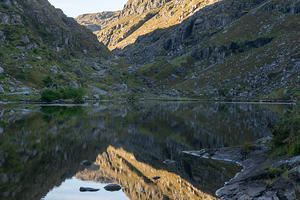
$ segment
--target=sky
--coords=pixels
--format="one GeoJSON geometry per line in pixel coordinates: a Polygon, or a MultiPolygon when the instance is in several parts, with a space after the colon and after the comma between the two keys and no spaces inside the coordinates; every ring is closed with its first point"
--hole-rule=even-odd
{"type": "Polygon", "coordinates": [[[104,11],[110,11],[121,10],[126,2],[128,1],[126,0],[49,0],[50,3],[57,8],[58,8],[62,9],[65,14],[70,17],[76,17],[81,14],[92,13],[94,13],[104,11]]]}

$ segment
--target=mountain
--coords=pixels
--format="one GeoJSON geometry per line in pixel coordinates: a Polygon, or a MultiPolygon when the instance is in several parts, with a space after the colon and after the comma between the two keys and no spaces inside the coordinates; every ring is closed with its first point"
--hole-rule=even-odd
{"type": "Polygon", "coordinates": [[[229,99],[292,99],[295,93],[299,94],[300,54],[300,0],[242,0],[238,1],[230,0],[213,0],[207,1],[199,0],[183,1],[179,0],[161,1],[152,1],[128,1],[118,18],[113,20],[104,29],[94,32],[98,37],[114,54],[128,62],[128,71],[143,82],[151,95],[143,94],[145,96],[150,96],[167,97],[165,96],[229,99]]]}
{"type": "Polygon", "coordinates": [[[76,18],[76,21],[80,24],[85,26],[89,29],[93,31],[98,31],[103,29],[107,27],[107,25],[111,23],[111,22],[119,17],[120,13],[120,11],[105,11],[107,12],[95,13],[91,14],[87,14],[81,15],[76,18]]]}
{"type": "Polygon", "coordinates": [[[16,95],[38,95],[39,91],[46,87],[46,80],[51,80],[54,87],[80,87],[84,85],[90,77],[92,67],[87,70],[87,66],[102,60],[107,60],[111,55],[109,51],[103,44],[98,42],[96,36],[93,35],[91,31],[80,25],[72,18],[67,17],[61,10],[55,8],[46,0],[41,0],[37,1],[33,0],[5,0],[0,2],[0,68],[0,93],[4,95],[3,99],[9,99],[16,95]]]}

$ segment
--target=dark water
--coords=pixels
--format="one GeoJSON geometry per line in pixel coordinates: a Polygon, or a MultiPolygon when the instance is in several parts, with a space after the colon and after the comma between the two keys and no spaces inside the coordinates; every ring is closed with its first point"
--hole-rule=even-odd
{"type": "Polygon", "coordinates": [[[146,102],[133,104],[111,103],[102,103],[78,106],[4,105],[0,105],[0,199],[9,200],[43,200],[131,199],[213,199],[214,192],[237,173],[241,169],[228,163],[196,158],[182,153],[183,150],[199,150],[203,148],[210,148],[237,145],[252,141],[270,134],[270,129],[280,115],[291,107],[287,105],[261,105],[239,104],[205,103],[173,103],[146,102]],[[122,185],[122,190],[115,192],[108,192],[102,188],[108,183],[116,183],[122,185]],[[87,193],[79,192],[80,186],[98,188],[99,192],[87,193]],[[86,168],[80,165],[81,160],[88,160],[94,162],[92,166],[86,168]],[[159,180],[152,180],[156,176],[160,176],[159,180]]]}

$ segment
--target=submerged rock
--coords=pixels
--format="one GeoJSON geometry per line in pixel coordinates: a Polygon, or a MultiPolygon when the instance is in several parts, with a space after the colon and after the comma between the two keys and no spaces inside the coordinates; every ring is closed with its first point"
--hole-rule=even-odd
{"type": "Polygon", "coordinates": [[[151,178],[154,180],[157,180],[161,178],[162,177],[156,176],[151,178]]]}
{"type": "Polygon", "coordinates": [[[163,163],[167,165],[173,164],[177,162],[176,161],[167,159],[168,160],[164,160],[163,163]]]}
{"type": "Polygon", "coordinates": [[[91,166],[93,163],[92,162],[87,160],[83,160],[80,164],[80,165],[85,166],[91,166]]]}
{"type": "Polygon", "coordinates": [[[104,188],[105,190],[110,191],[117,191],[121,190],[121,186],[117,184],[108,184],[110,185],[106,185],[104,188]]]}
{"type": "Polygon", "coordinates": [[[87,187],[80,187],[79,191],[80,189],[80,192],[96,192],[100,190],[100,189],[91,188],[87,187]]]}

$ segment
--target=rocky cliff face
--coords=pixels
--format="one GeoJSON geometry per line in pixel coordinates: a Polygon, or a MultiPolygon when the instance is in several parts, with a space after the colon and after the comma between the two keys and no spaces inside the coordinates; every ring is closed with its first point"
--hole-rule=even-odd
{"type": "MultiPolygon", "coordinates": [[[[124,8],[120,17],[101,31],[95,32],[100,40],[111,49],[114,49],[114,53],[131,63],[130,72],[147,85],[152,92],[159,96],[190,96],[210,98],[214,97],[232,99],[289,99],[292,93],[297,90],[299,83],[299,53],[300,39],[298,29],[299,25],[300,0],[285,1],[281,0],[243,0],[239,1],[227,0],[219,1],[215,0],[205,1],[200,0],[186,1],[174,1],[162,2],[155,7],[147,6],[140,10],[141,1],[129,1],[124,8]]],[[[143,2],[143,5],[153,5],[149,3],[143,2]]]]}
{"type": "Polygon", "coordinates": [[[62,87],[66,86],[75,87],[79,87],[86,82],[85,76],[88,76],[89,70],[82,68],[89,65],[91,61],[103,60],[111,55],[104,45],[98,42],[96,37],[89,30],[84,27],[79,25],[75,20],[64,15],[62,11],[53,7],[47,0],[5,0],[0,2],[0,65],[1,69],[0,76],[0,95],[4,94],[6,99],[16,95],[22,95],[37,94],[39,90],[45,87],[44,81],[48,76],[53,81],[57,87],[62,87]],[[98,59],[93,59],[96,55],[98,59]]]}
{"type": "Polygon", "coordinates": [[[89,29],[93,31],[99,31],[105,28],[112,22],[118,18],[120,14],[120,11],[108,11],[104,12],[91,14],[87,14],[81,15],[76,18],[76,21],[80,24],[85,26],[89,29]]]}
{"type": "Polygon", "coordinates": [[[154,0],[150,1],[146,0],[129,0],[125,5],[122,11],[122,14],[120,15],[125,16],[135,14],[142,14],[151,10],[159,8],[163,6],[168,2],[171,0],[154,0]]]}
{"type": "MultiPolygon", "coordinates": [[[[1,13],[1,25],[8,25],[6,26],[15,25],[23,25],[27,27],[32,32],[38,36],[37,40],[41,41],[46,44],[54,48],[55,50],[60,51],[64,49],[69,49],[73,51],[88,50],[104,50],[104,48],[101,44],[96,42],[95,37],[87,30],[83,27],[78,25],[74,19],[69,18],[60,10],[55,8],[46,0],[37,1],[33,0],[18,1],[16,0],[6,0],[0,5],[2,6],[1,13]]],[[[24,36],[24,37],[29,39],[27,43],[31,43],[31,38],[24,36]]]]}
{"type": "MultiPolygon", "coordinates": [[[[191,0],[187,1],[175,0],[156,0],[152,1],[144,0],[129,0],[125,5],[123,10],[122,10],[118,19],[111,20],[105,28],[99,31],[94,32],[98,37],[98,39],[111,49],[119,48],[123,48],[128,45],[134,43],[138,37],[152,32],[157,29],[164,29],[179,23],[186,19],[193,14],[198,10],[208,5],[211,5],[219,0],[211,0],[207,1],[201,0],[191,0]]],[[[101,24],[102,22],[91,21],[88,23],[92,23],[95,25],[101,24]]],[[[77,19],[80,24],[81,21],[77,19]]]]}

